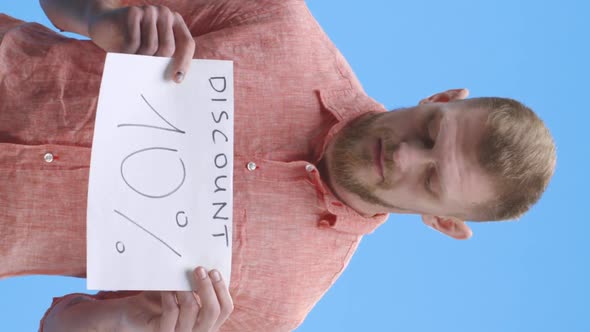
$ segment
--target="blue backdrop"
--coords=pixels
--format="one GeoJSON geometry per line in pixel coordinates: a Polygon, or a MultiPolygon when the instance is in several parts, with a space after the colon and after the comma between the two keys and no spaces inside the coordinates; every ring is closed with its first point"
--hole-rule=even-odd
{"type": "MultiPolygon", "coordinates": [[[[472,96],[502,96],[518,99],[534,109],[545,121],[555,138],[558,149],[558,161],[556,173],[544,197],[526,216],[515,222],[473,224],[474,238],[464,242],[448,239],[424,227],[416,216],[392,215],[386,224],[364,239],[346,271],[314,309],[298,331],[451,331],[455,332],[590,331],[587,299],[590,294],[588,266],[590,251],[585,237],[590,229],[584,206],[587,202],[589,150],[585,142],[590,116],[587,99],[590,51],[588,43],[590,2],[579,0],[546,1],[520,0],[476,1],[458,0],[436,1],[315,1],[307,1],[311,11],[350,63],[369,95],[390,108],[413,105],[425,96],[450,88],[468,87],[472,96]]],[[[35,331],[39,320],[54,297],[73,292],[85,292],[85,280],[70,278],[32,276],[0,280],[0,331],[35,331]]],[[[0,2],[0,11],[25,20],[50,24],[36,1],[4,1],[0,2]]]]}

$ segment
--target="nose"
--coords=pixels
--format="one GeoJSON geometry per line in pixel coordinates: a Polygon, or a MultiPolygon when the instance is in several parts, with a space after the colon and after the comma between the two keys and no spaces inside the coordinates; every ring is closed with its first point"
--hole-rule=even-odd
{"type": "Polygon", "coordinates": [[[434,162],[434,154],[432,149],[425,147],[421,142],[400,142],[393,155],[394,162],[401,172],[403,174],[407,174],[408,171],[423,169],[424,166],[434,162]]]}

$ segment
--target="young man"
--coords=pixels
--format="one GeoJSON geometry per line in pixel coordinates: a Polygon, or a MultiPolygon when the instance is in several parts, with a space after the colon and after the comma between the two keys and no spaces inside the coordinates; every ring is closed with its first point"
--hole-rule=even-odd
{"type": "Polygon", "coordinates": [[[230,59],[235,62],[234,220],[232,278],[230,286],[197,268],[198,302],[192,292],[103,292],[96,296],[73,294],[55,300],[42,326],[46,331],[104,330],[203,331],[280,331],[294,329],[344,270],[362,237],[384,222],[389,212],[422,214],[425,224],[459,240],[472,235],[464,220],[496,220],[512,218],[524,213],[540,196],[554,171],[555,152],[551,138],[539,118],[517,101],[495,98],[465,100],[467,90],[451,90],[428,97],[415,107],[388,112],[365,93],[346,62],[315,21],[302,1],[239,1],[161,1],[159,7],[138,1],[85,1],[57,0],[40,2],[56,27],[88,36],[93,42],[66,39],[39,25],[24,23],[5,16],[0,18],[0,74],[4,83],[0,88],[0,206],[1,277],[36,273],[85,276],[85,200],[95,110],[105,51],[174,57],[168,76],[181,83],[192,58],[230,59]]]}

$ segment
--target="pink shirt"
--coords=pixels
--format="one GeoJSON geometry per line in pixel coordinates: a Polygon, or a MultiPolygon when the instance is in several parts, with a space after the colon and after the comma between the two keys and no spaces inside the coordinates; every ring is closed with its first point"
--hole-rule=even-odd
{"type": "MultiPolygon", "coordinates": [[[[327,142],[349,121],[366,112],[384,112],[384,108],[366,95],[347,63],[314,19],[303,1],[292,0],[270,1],[170,1],[160,2],[183,15],[197,43],[195,58],[225,59],[234,60],[235,110],[233,257],[230,291],[236,308],[221,331],[284,331],[296,328],[316,303],[343,272],[363,235],[371,232],[386,220],[386,215],[364,218],[338,200],[323,181],[314,165],[320,160],[327,142]],[[247,167],[248,163],[256,163],[254,171],[247,167]]],[[[65,38],[38,24],[25,23],[0,14],[0,121],[0,278],[28,274],[48,274],[84,277],[86,270],[86,193],[95,111],[105,53],[90,42],[65,38]]],[[[95,299],[126,296],[130,292],[100,292],[95,299]]]]}

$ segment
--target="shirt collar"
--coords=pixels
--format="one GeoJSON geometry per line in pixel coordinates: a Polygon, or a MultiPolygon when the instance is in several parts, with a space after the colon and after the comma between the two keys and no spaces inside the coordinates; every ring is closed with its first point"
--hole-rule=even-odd
{"type": "MultiPolygon", "coordinates": [[[[325,137],[321,138],[315,146],[314,157],[314,163],[318,163],[323,156],[328,143],[351,121],[361,115],[371,112],[387,112],[384,106],[357,89],[333,89],[331,90],[319,90],[319,97],[322,107],[322,112],[328,112],[336,119],[336,123],[329,129],[325,137]]],[[[336,197],[328,186],[320,177],[319,172],[316,172],[316,184],[323,197],[326,209],[329,214],[333,216],[322,220],[322,225],[336,229],[340,231],[362,235],[373,232],[377,227],[386,221],[388,214],[380,214],[370,217],[364,217],[354,210],[347,206],[336,197]]]]}
{"type": "Polygon", "coordinates": [[[350,89],[323,89],[318,92],[320,101],[322,107],[321,111],[330,113],[335,118],[337,123],[329,129],[328,133],[323,139],[320,144],[315,145],[314,156],[313,162],[316,163],[320,161],[325,151],[327,145],[335,135],[353,119],[369,112],[387,112],[384,106],[368,96],[363,92],[356,89],[348,88],[350,89]]]}

